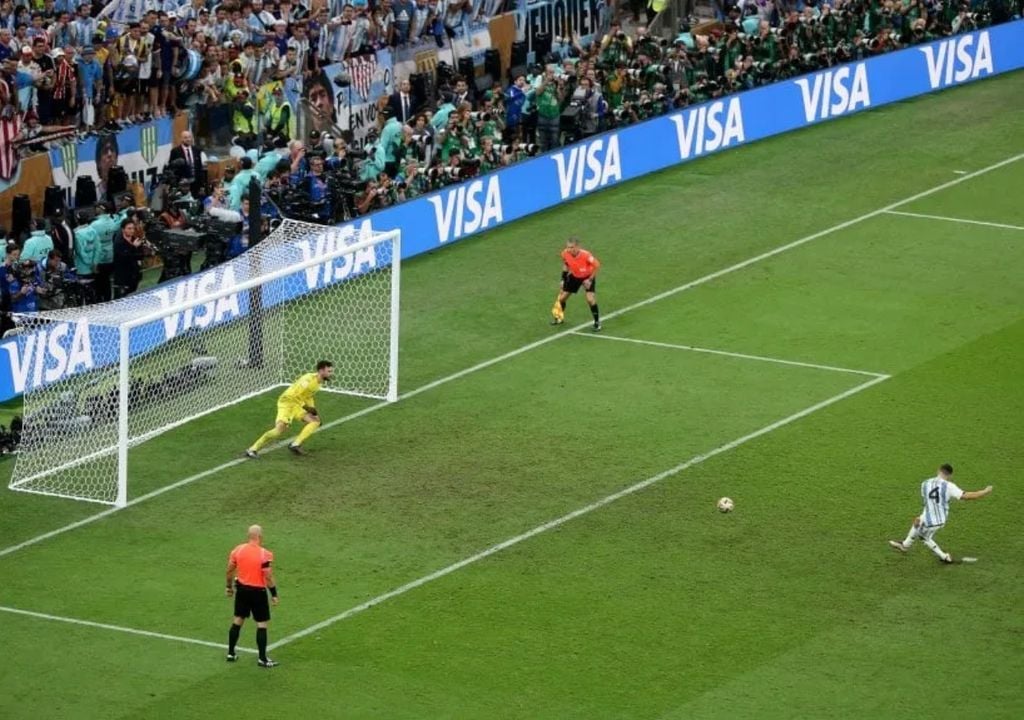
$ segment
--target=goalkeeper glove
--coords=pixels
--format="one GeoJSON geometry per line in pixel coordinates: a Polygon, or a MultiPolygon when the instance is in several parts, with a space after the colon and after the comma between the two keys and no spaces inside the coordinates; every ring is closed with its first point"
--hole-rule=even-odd
{"type": "Polygon", "coordinates": [[[310,415],[316,418],[320,418],[318,412],[316,408],[312,406],[305,406],[305,411],[310,415]]]}

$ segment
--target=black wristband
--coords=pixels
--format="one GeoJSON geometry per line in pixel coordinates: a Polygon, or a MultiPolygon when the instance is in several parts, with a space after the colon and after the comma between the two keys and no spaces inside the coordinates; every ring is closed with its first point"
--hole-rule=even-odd
{"type": "Polygon", "coordinates": [[[272,586],[268,588],[271,596],[275,598],[278,597],[278,594],[276,586],[272,586]]]}

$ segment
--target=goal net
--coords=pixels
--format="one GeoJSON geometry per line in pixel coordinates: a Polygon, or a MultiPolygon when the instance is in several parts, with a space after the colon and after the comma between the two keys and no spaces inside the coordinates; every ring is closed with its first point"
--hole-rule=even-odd
{"type": "Polygon", "coordinates": [[[123,506],[128,500],[128,457],[133,447],[199,417],[288,384],[323,358],[334,363],[335,373],[326,391],[390,400],[397,400],[398,307],[400,276],[400,239],[397,231],[375,235],[340,229],[286,220],[263,241],[242,256],[198,274],[123,299],[94,306],[18,316],[17,358],[11,360],[16,384],[24,393],[24,424],[10,489],[123,506]]]}

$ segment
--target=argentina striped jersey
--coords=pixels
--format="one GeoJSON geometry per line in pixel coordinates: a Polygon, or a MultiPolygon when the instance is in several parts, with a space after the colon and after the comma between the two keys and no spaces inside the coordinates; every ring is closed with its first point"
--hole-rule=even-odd
{"type": "Polygon", "coordinates": [[[935,527],[944,525],[947,519],[949,507],[949,500],[954,499],[959,500],[964,492],[955,484],[940,477],[933,477],[921,483],[921,494],[924,506],[921,518],[925,526],[935,527]]]}

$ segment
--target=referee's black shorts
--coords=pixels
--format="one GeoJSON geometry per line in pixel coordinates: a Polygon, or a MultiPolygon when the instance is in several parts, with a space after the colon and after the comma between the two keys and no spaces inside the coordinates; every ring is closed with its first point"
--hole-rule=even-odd
{"type": "MultiPolygon", "coordinates": [[[[583,282],[589,278],[578,278],[570,273],[568,273],[563,281],[563,290],[571,294],[577,293],[583,285],[583,282]]],[[[590,292],[596,292],[596,278],[590,278],[591,285],[589,291],[590,292]]]]}
{"type": "Polygon", "coordinates": [[[255,622],[266,622],[270,620],[270,605],[266,588],[256,587],[236,583],[234,606],[234,617],[248,618],[250,614],[255,622]]]}

